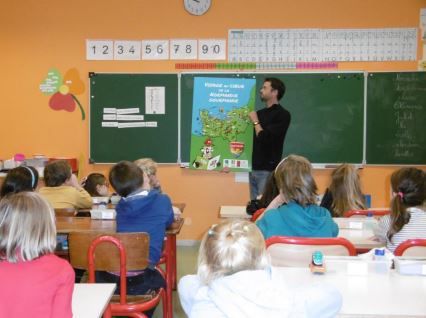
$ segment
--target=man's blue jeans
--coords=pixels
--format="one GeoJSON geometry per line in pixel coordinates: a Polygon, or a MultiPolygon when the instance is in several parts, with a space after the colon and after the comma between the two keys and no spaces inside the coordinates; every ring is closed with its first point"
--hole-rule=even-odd
{"type": "Polygon", "coordinates": [[[253,200],[263,193],[266,182],[271,172],[272,171],[262,170],[253,170],[253,171],[249,173],[249,178],[250,196],[250,200],[253,200]]]}

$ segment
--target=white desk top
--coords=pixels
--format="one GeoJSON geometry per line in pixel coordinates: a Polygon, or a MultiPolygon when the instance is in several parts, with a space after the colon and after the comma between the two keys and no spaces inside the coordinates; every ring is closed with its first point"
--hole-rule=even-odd
{"type": "Polygon", "coordinates": [[[350,276],[343,272],[328,272],[323,275],[315,275],[310,272],[308,268],[297,268],[284,267],[276,269],[284,276],[285,281],[291,286],[296,287],[307,284],[318,283],[327,283],[337,288],[341,293],[343,297],[343,304],[339,317],[426,317],[426,303],[425,299],[426,291],[426,276],[411,276],[401,275],[393,271],[388,274],[377,274],[371,273],[364,276],[350,276]]]}
{"type": "Polygon", "coordinates": [[[114,284],[103,284],[98,283],[94,284],[75,284],[73,293],[72,304],[73,318],[90,318],[101,317],[114,292],[116,285],[114,284]]]}
{"type": "MultiPolygon", "coordinates": [[[[380,242],[372,240],[374,234],[372,229],[365,226],[365,223],[371,221],[366,218],[333,218],[339,227],[339,237],[342,237],[348,240],[358,249],[369,249],[382,247],[385,245],[380,242]]],[[[372,221],[377,223],[376,219],[372,221]]]]}
{"type": "Polygon", "coordinates": [[[220,217],[223,218],[251,218],[251,216],[246,213],[246,206],[221,206],[220,209],[220,217]]]}

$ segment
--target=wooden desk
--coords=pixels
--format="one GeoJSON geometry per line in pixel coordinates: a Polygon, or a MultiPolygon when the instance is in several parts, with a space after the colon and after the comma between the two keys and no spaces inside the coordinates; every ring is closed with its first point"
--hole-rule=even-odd
{"type": "MultiPolygon", "coordinates": [[[[170,301],[168,301],[168,312],[172,314],[168,318],[172,318],[173,309],[172,306],[172,293],[174,286],[176,283],[176,248],[177,250],[176,241],[176,235],[178,235],[184,223],[184,219],[182,218],[174,222],[166,231],[165,251],[166,283],[167,281],[166,292],[167,296],[170,301]]],[[[109,233],[107,232],[116,233],[116,220],[98,220],[85,217],[56,217],[56,223],[57,233],[67,234],[73,231],[85,231],[109,233]]]]}
{"type": "Polygon", "coordinates": [[[389,274],[375,274],[371,273],[365,276],[350,276],[343,272],[327,272],[323,275],[313,275],[308,268],[283,267],[275,269],[284,276],[283,278],[291,287],[300,287],[304,285],[310,285],[314,283],[327,283],[337,288],[343,296],[343,305],[338,317],[426,317],[426,303],[424,300],[426,293],[426,276],[406,276],[398,274],[392,270],[389,274]]]}
{"type": "Polygon", "coordinates": [[[382,243],[374,240],[372,238],[374,235],[373,230],[365,227],[365,222],[368,222],[367,218],[333,218],[339,227],[339,237],[343,237],[351,242],[359,252],[365,252],[373,248],[380,248],[386,245],[382,243]],[[351,226],[355,227],[359,225],[363,228],[351,228],[351,226]]]}
{"type": "Polygon", "coordinates": [[[114,284],[100,284],[75,284],[73,293],[72,302],[72,309],[74,318],[90,318],[101,317],[107,306],[114,292],[116,285],[114,284]]]}

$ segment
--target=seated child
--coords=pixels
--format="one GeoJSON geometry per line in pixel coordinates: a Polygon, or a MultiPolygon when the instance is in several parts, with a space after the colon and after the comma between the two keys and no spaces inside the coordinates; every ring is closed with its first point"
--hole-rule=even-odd
{"type": "Polygon", "coordinates": [[[319,205],[327,209],[332,213],[333,217],[342,217],[345,212],[351,210],[362,210],[366,209],[365,198],[361,190],[360,179],[356,169],[353,165],[346,164],[342,164],[332,172],[331,176],[332,180],[330,187],[326,191],[319,205]]]}
{"type": "Polygon", "coordinates": [[[262,208],[266,208],[276,197],[279,193],[279,190],[275,180],[275,176],[273,171],[269,176],[265,184],[265,186],[262,194],[259,199],[253,200],[251,200],[248,204],[246,208],[246,212],[251,215],[252,215],[258,210],[262,208]]]}
{"type": "Polygon", "coordinates": [[[0,288],[0,317],[31,317],[35,318],[56,317],[70,318],[73,316],[71,307],[74,282],[74,274],[73,270],[68,262],[54,255],[56,244],[56,233],[54,213],[48,202],[35,192],[21,192],[21,193],[5,195],[0,202],[0,280],[2,288],[0,288]]]}
{"type": "Polygon", "coordinates": [[[50,202],[53,208],[65,208],[84,209],[92,207],[92,199],[89,193],[80,186],[76,177],[72,172],[69,163],[65,160],[56,160],[47,164],[44,170],[44,181],[46,186],[40,189],[39,193],[50,202]]]}
{"type": "Polygon", "coordinates": [[[281,193],[271,203],[262,217],[255,222],[266,239],[272,236],[324,237],[336,237],[338,234],[338,226],[333,220],[328,210],[316,205],[316,193],[317,187],[312,174],[312,170],[310,162],[306,158],[296,155],[290,155],[279,163],[275,171],[275,177],[281,193]]]}
{"type": "Polygon", "coordinates": [[[406,240],[418,238],[426,239],[426,173],[419,168],[402,168],[394,172],[391,177],[391,185],[393,196],[391,203],[391,213],[382,217],[379,222],[378,228],[375,229],[375,235],[380,241],[385,242],[388,249],[393,252],[398,245],[406,240]]]}
{"type": "Polygon", "coordinates": [[[37,187],[39,177],[38,172],[34,167],[28,166],[20,166],[9,171],[1,187],[0,193],[0,197],[4,197],[7,193],[16,193],[24,191],[34,191],[37,187]]]}
{"type": "Polygon", "coordinates": [[[83,180],[82,185],[85,190],[93,197],[105,197],[109,196],[108,187],[109,186],[105,176],[103,174],[99,173],[91,173],[83,180]]]}
{"type": "Polygon", "coordinates": [[[189,318],[224,318],[263,317],[267,318],[298,317],[335,317],[342,305],[342,298],[338,290],[326,285],[315,285],[296,288],[290,288],[284,279],[276,268],[270,267],[263,237],[259,230],[254,223],[242,220],[231,220],[220,224],[212,226],[205,235],[200,246],[198,265],[198,275],[186,275],[179,281],[178,290],[180,301],[185,312],[189,318]]]}
{"type": "Polygon", "coordinates": [[[157,171],[157,163],[150,158],[143,158],[135,161],[134,163],[143,171],[144,175],[144,183],[143,188],[149,190],[149,189],[153,189],[157,190],[161,193],[161,185],[159,180],[156,175],[157,171]]]}
{"type": "MultiPolygon", "coordinates": [[[[142,189],[143,181],[143,174],[141,169],[134,163],[127,161],[122,161],[113,166],[109,174],[109,179],[110,183],[117,193],[122,197],[116,207],[117,217],[116,215],[117,232],[147,232],[150,236],[149,259],[149,267],[141,272],[129,272],[127,276],[127,293],[136,295],[148,293],[151,290],[156,290],[165,286],[165,281],[155,267],[159,261],[161,254],[166,228],[172,224],[173,220],[173,212],[171,202],[169,197],[156,191],[146,190],[142,189]]],[[[119,276],[106,272],[98,272],[95,279],[100,282],[119,282],[119,276]]],[[[120,291],[117,288],[116,293],[120,291]]]]}

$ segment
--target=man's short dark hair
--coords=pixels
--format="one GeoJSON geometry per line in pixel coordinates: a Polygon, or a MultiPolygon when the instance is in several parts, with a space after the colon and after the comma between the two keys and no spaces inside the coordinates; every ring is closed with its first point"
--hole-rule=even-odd
{"type": "Polygon", "coordinates": [[[271,85],[272,89],[276,90],[278,91],[277,98],[279,101],[284,96],[286,89],[285,85],[280,79],[276,78],[265,78],[264,82],[269,82],[271,85]]]}
{"type": "Polygon", "coordinates": [[[63,185],[71,176],[71,167],[68,161],[64,160],[57,160],[50,162],[45,166],[44,171],[44,182],[47,187],[55,187],[63,185]]]}
{"type": "Polygon", "coordinates": [[[143,173],[141,169],[135,164],[129,161],[121,161],[112,167],[109,173],[109,181],[112,186],[115,190],[120,196],[125,197],[142,187],[143,183],[143,173]]]}

